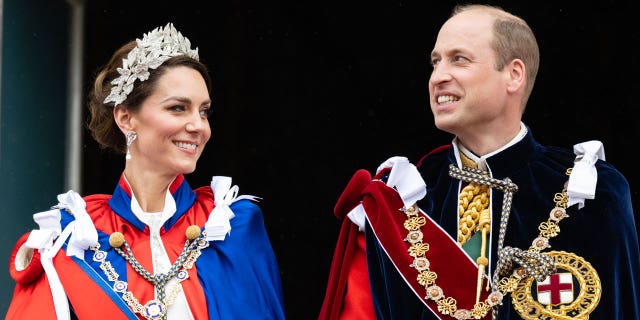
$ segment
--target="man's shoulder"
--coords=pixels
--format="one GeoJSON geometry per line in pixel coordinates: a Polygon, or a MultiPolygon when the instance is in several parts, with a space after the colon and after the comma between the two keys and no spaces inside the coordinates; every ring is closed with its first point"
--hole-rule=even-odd
{"type": "MultiPolygon", "coordinates": [[[[595,166],[598,176],[601,177],[601,183],[613,184],[614,185],[628,185],[628,182],[623,174],[611,163],[602,158],[603,159],[596,159],[595,166]]],[[[564,164],[567,166],[573,166],[580,158],[571,150],[567,148],[554,146],[545,146],[544,158],[545,157],[564,164]]]]}
{"type": "Polygon", "coordinates": [[[416,165],[418,168],[423,167],[441,163],[441,162],[446,160],[448,156],[449,152],[451,148],[451,144],[445,144],[447,145],[442,145],[430,151],[424,155],[420,158],[416,165]]]}

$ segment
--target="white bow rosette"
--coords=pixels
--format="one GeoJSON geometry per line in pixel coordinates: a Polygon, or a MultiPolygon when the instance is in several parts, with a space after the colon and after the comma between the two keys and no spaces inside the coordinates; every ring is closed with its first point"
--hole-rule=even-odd
{"type": "Polygon", "coordinates": [[[34,214],[34,220],[39,226],[40,230],[32,230],[24,246],[33,249],[38,249],[41,254],[40,261],[46,274],[50,286],[56,312],[57,319],[70,319],[70,313],[66,294],[54,266],[52,261],[64,243],[68,239],[66,255],[71,256],[84,260],[84,252],[91,246],[98,244],[98,236],[94,225],[86,210],[86,203],[79,194],[73,191],[58,195],[59,204],[51,210],[34,214]],[[61,231],[61,216],[60,209],[64,209],[73,214],[75,220],[71,222],[61,231]]]}
{"type": "MultiPolygon", "coordinates": [[[[405,206],[407,208],[413,205],[418,201],[424,198],[427,194],[426,185],[415,165],[411,164],[406,157],[395,156],[388,159],[377,168],[376,174],[380,173],[383,169],[391,168],[386,184],[397,191],[405,206]]],[[[350,211],[347,215],[352,222],[358,226],[360,231],[364,230],[366,215],[363,205],[359,204],[350,211]]]]}
{"type": "Polygon", "coordinates": [[[229,206],[235,202],[244,199],[248,199],[253,201],[257,201],[261,198],[250,195],[244,195],[238,196],[238,185],[231,185],[232,177],[222,176],[213,176],[211,182],[211,187],[214,196],[215,206],[210,214],[209,218],[205,225],[206,237],[206,241],[220,241],[224,240],[226,235],[230,235],[231,229],[230,220],[235,217],[235,215],[229,206]]]}
{"type": "Polygon", "coordinates": [[[414,165],[405,157],[396,156],[390,158],[379,166],[376,173],[378,173],[386,168],[392,168],[386,184],[397,191],[406,207],[409,207],[413,205],[418,201],[424,198],[427,194],[426,185],[415,165],[414,165]]]}
{"type": "Polygon", "coordinates": [[[583,208],[585,199],[594,199],[597,180],[597,171],[595,166],[598,159],[605,160],[605,156],[603,144],[599,141],[593,140],[574,145],[574,151],[576,158],[572,172],[570,175],[567,187],[568,203],[568,207],[577,203],[579,209],[583,208]]]}
{"type": "Polygon", "coordinates": [[[67,193],[58,195],[59,204],[56,206],[61,209],[65,209],[73,214],[75,218],[74,222],[71,222],[65,230],[72,228],[71,234],[67,248],[67,256],[74,256],[84,261],[84,251],[89,249],[90,247],[98,244],[98,235],[93,222],[86,211],[86,203],[79,194],[73,191],[68,191],[67,193]]]}
{"type": "Polygon", "coordinates": [[[56,209],[37,213],[33,215],[34,221],[39,225],[40,229],[31,231],[27,240],[24,245],[28,248],[41,250],[50,249],[53,245],[54,240],[62,233],[60,221],[61,217],[60,211],[56,209]]]}

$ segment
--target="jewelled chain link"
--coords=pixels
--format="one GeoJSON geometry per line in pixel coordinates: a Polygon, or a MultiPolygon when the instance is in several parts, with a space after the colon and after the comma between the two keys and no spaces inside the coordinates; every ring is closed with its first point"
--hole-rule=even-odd
{"type": "MultiPolygon", "coordinates": [[[[507,247],[503,249],[504,253],[500,257],[497,263],[497,273],[504,277],[499,281],[499,290],[506,293],[511,293],[516,289],[519,282],[526,276],[532,276],[538,281],[542,281],[552,273],[556,271],[555,260],[547,254],[540,251],[550,247],[549,243],[549,239],[558,235],[560,231],[558,224],[561,220],[569,216],[566,212],[568,201],[567,190],[565,185],[562,191],[554,195],[554,199],[555,207],[549,211],[549,218],[538,226],[538,230],[540,231],[539,236],[534,239],[531,246],[526,251],[516,248],[507,247]],[[505,275],[512,271],[511,275],[507,277],[505,275]],[[516,267],[516,263],[521,267],[516,267]]],[[[571,174],[573,168],[568,168],[566,172],[567,177],[571,174]]]]}
{"type": "Polygon", "coordinates": [[[458,308],[456,299],[452,297],[447,297],[441,287],[437,285],[436,281],[438,277],[437,272],[430,270],[430,262],[425,255],[429,250],[429,244],[423,241],[424,235],[421,229],[426,223],[426,218],[419,215],[419,210],[416,205],[401,209],[406,216],[404,226],[408,233],[404,240],[410,243],[408,250],[409,255],[414,258],[413,262],[410,266],[418,271],[417,282],[421,285],[425,287],[426,293],[425,300],[432,300],[437,304],[437,308],[440,313],[444,315],[448,315],[457,319],[479,319],[485,316],[492,307],[502,301],[502,296],[499,292],[490,294],[485,301],[480,301],[476,302],[471,310],[458,308]]]}
{"type": "Polygon", "coordinates": [[[191,269],[201,254],[201,250],[208,247],[209,243],[205,239],[207,233],[203,231],[199,236],[191,241],[186,240],[185,244],[181,253],[168,272],[154,275],[147,271],[137,260],[133,254],[127,242],[122,241],[126,251],[114,246],[114,250],[130,263],[133,269],[146,280],[153,284],[158,294],[158,299],[151,300],[143,306],[128,288],[128,282],[119,280],[119,275],[115,270],[109,261],[106,260],[107,253],[101,249],[99,244],[90,248],[94,253],[93,261],[100,262],[100,268],[103,272],[109,281],[114,282],[113,289],[116,292],[122,293],[122,297],[127,303],[133,312],[140,314],[147,319],[151,320],[166,319],[167,308],[174,302],[181,290],[180,282],[184,281],[189,277],[187,270],[191,269]],[[178,282],[173,285],[169,292],[168,296],[165,295],[165,285],[175,277],[178,282]]]}
{"type": "Polygon", "coordinates": [[[171,267],[168,272],[154,275],[147,271],[137,260],[133,254],[128,243],[124,240],[125,251],[117,247],[113,249],[129,262],[134,270],[146,280],[151,283],[157,288],[159,301],[164,302],[165,298],[165,284],[169,281],[177,274],[187,260],[187,258],[198,246],[198,238],[191,242],[191,243],[187,240],[180,255],[171,267]]]}

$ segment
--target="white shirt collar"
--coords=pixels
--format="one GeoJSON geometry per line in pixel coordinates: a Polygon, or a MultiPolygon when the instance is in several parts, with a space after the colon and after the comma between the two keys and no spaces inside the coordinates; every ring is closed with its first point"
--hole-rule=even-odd
{"type": "MultiPolygon", "coordinates": [[[[131,209],[135,216],[144,223],[149,226],[152,233],[159,232],[160,227],[171,217],[172,217],[176,210],[176,204],[174,199],[170,191],[168,186],[167,188],[165,198],[165,202],[163,210],[160,212],[145,212],[140,206],[134,194],[133,190],[131,190],[131,209]]],[[[125,176],[124,179],[130,187],[130,185],[125,176]]]]}
{"type": "Polygon", "coordinates": [[[502,151],[518,142],[523,139],[527,132],[527,128],[523,122],[521,122],[520,130],[516,136],[506,144],[498,149],[485,155],[479,156],[476,155],[472,152],[459,143],[459,142],[456,136],[452,143],[456,151],[456,157],[459,164],[461,163],[459,158],[458,151],[462,153],[477,164],[478,168],[482,170],[487,170],[487,164],[486,159],[502,151]]]}

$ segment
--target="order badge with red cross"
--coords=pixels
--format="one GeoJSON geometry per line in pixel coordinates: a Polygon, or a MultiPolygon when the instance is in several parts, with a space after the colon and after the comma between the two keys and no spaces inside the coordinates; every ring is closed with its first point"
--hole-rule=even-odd
{"type": "Polygon", "coordinates": [[[550,305],[568,304],[574,301],[573,282],[573,277],[571,273],[565,272],[563,273],[555,273],[550,275],[543,281],[537,283],[537,299],[541,304],[550,305]]]}
{"type": "Polygon", "coordinates": [[[542,281],[538,282],[531,276],[525,277],[519,282],[517,287],[511,294],[514,307],[523,319],[549,320],[564,319],[588,319],[589,314],[595,309],[599,302],[602,291],[601,282],[595,269],[583,258],[572,253],[561,251],[551,251],[546,253],[553,259],[556,267],[556,273],[550,275],[542,281]]]}

